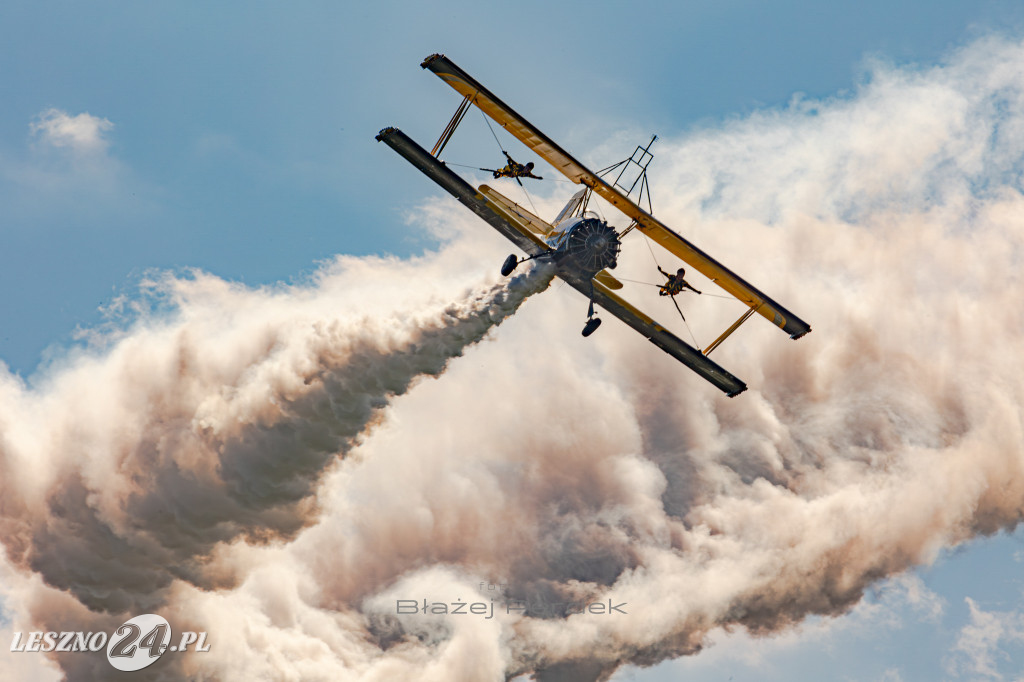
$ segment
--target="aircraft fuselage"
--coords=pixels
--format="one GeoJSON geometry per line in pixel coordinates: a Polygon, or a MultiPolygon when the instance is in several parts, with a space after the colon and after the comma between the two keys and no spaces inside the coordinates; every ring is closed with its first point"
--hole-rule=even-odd
{"type": "Polygon", "coordinates": [[[605,221],[592,214],[565,219],[556,226],[556,230],[545,241],[553,250],[550,254],[550,260],[561,268],[589,279],[605,268],[615,268],[620,247],[619,233],[605,221]]]}

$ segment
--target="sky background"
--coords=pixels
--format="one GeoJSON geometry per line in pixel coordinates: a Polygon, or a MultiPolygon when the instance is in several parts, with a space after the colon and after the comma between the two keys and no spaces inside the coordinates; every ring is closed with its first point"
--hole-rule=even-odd
{"type": "MultiPolygon", "coordinates": [[[[1024,5],[1007,1],[726,2],[416,3],[383,1],[375,4],[242,2],[219,3],[5,2],[0,7],[0,269],[0,361],[31,384],[49,363],[59,363],[84,330],[100,327],[151,270],[198,268],[251,286],[302,281],[336,253],[416,255],[436,242],[409,224],[408,215],[441,192],[373,139],[378,129],[395,124],[428,147],[454,110],[459,98],[417,66],[428,53],[444,52],[591,167],[604,167],[624,156],[594,157],[610,134],[678,136],[805,98],[844,98],[860,84],[874,59],[899,65],[933,65],[957,48],[992,32],[1024,37],[1024,5]]],[[[716,645],[699,655],[649,669],[624,668],[614,680],[904,680],[1024,678],[1024,620],[1022,609],[1024,534],[975,541],[909,576],[885,582],[846,618],[809,621],[785,635],[759,640],[740,633],[716,635],[716,645]],[[992,655],[981,661],[957,649],[971,640],[992,655]]],[[[480,129],[459,140],[448,158],[487,165],[500,162],[492,143],[480,129]]]]}

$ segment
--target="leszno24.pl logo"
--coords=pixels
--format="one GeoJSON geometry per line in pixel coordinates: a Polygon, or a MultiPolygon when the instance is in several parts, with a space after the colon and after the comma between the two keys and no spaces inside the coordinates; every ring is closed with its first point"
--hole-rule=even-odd
{"type": "Polygon", "coordinates": [[[206,632],[183,631],[178,641],[172,644],[173,632],[167,620],[157,614],[145,614],[129,619],[110,635],[105,632],[14,632],[10,652],[97,652],[106,648],[107,659],[114,668],[123,671],[134,671],[143,669],[156,661],[166,652],[180,653],[188,651],[206,652],[210,650],[206,632]]]}

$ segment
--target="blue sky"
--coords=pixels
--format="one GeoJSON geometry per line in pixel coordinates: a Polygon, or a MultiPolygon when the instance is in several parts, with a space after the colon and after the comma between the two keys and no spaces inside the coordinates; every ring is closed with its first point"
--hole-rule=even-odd
{"type": "Polygon", "coordinates": [[[644,4],[627,9],[619,3],[517,3],[514,8],[485,3],[448,3],[443,7],[388,1],[360,8],[325,1],[286,7],[273,2],[199,4],[35,3],[14,1],[0,8],[5,105],[0,113],[0,194],[7,209],[0,225],[0,284],[6,292],[0,314],[8,322],[0,339],[0,357],[15,371],[28,377],[50,344],[67,345],[75,328],[97,323],[99,310],[147,269],[195,267],[252,284],[294,280],[337,252],[409,254],[424,246],[423,237],[406,229],[402,215],[435,191],[398,167],[372,137],[384,125],[397,124],[417,137],[432,138],[453,110],[452,97],[416,67],[425,55],[442,50],[475,74],[584,156],[600,131],[625,125],[666,135],[787,102],[799,91],[813,98],[850,90],[863,72],[865,57],[927,63],[991,27],[1012,31],[1024,13],[1012,2],[868,2],[845,6],[812,2],[705,2],[644,4]],[[75,168],[65,155],[49,156],[30,132],[31,123],[50,107],[111,121],[102,169],[75,168]]]}
{"type": "MultiPolygon", "coordinates": [[[[25,380],[72,345],[78,331],[101,325],[107,309],[151,270],[198,268],[252,286],[301,280],[336,253],[415,255],[434,242],[408,225],[406,215],[440,192],[373,139],[378,129],[394,123],[425,144],[435,139],[458,100],[418,63],[431,52],[444,52],[594,167],[618,160],[587,155],[605,140],[601,131],[640,130],[671,136],[785,105],[800,93],[809,98],[845,97],[865,76],[869,60],[928,65],[990,31],[1024,37],[1024,7],[1019,2],[877,1],[854,3],[720,1],[664,3],[383,3],[356,5],[333,3],[38,3],[13,0],[0,5],[0,93],[0,288],[0,359],[25,380]],[[88,113],[94,137],[61,146],[46,126],[52,109],[73,117],[88,113]]],[[[885,583],[843,622],[808,623],[796,634],[750,642],[741,635],[723,636],[718,648],[691,659],[617,673],[617,681],[764,679],[934,680],[949,676],[974,607],[984,614],[1014,614],[1020,605],[1024,535],[974,541],[917,573],[921,583],[885,583]],[[906,597],[919,587],[927,597],[906,597]]],[[[1022,676],[1022,642],[1009,615],[992,660],[996,674],[1022,676]]],[[[961,667],[961,679],[999,679],[980,668],[961,667]]]]}

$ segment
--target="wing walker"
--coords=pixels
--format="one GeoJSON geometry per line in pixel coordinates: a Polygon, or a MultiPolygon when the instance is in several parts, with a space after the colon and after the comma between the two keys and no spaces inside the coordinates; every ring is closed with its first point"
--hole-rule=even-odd
{"type": "MultiPolygon", "coordinates": [[[[430,153],[394,126],[384,129],[376,136],[526,253],[526,258],[509,255],[500,270],[507,277],[522,262],[535,259],[554,263],[558,276],[591,300],[583,335],[590,336],[602,322],[593,309],[596,303],[731,397],[747,389],[745,383],[707,357],[756,312],[796,340],[812,330],[804,321],[652,216],[646,170],[653,156],[649,150],[656,137],[625,160],[595,174],[445,56],[436,53],[421,63],[464,97],[430,153]],[[678,258],[746,306],[742,315],[703,350],[691,346],[614,292],[624,285],[607,271],[616,268],[622,237],[634,229],[678,258]],[[470,107],[474,106],[575,184],[583,185],[550,224],[486,184],[474,189],[439,157],[470,107]],[[621,233],[586,207],[595,193],[632,220],[621,233]],[[610,184],[604,177],[619,167],[619,176],[610,184]],[[648,211],[639,206],[646,192],[648,211]],[[640,185],[636,203],[629,197],[640,185]]],[[[671,274],[657,266],[667,281],[659,287],[659,293],[670,298],[683,318],[675,297],[686,290],[702,293],[686,281],[683,267],[671,274]]],[[[518,164],[503,147],[507,163],[502,169],[479,169],[492,173],[495,179],[512,178],[522,186],[521,178],[542,179],[533,174],[534,163],[518,164]]]]}

